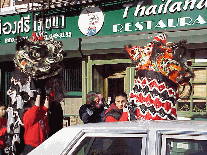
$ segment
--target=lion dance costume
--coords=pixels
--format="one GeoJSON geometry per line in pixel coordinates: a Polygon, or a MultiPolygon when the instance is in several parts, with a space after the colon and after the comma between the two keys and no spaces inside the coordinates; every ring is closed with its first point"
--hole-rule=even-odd
{"type": "Polygon", "coordinates": [[[152,120],[176,120],[177,116],[175,106],[176,102],[179,97],[178,90],[179,85],[188,84],[190,79],[194,76],[190,70],[188,66],[190,64],[186,59],[182,58],[186,51],[185,45],[187,41],[186,40],[182,40],[177,43],[166,42],[166,34],[160,34],[153,38],[153,41],[146,46],[142,47],[127,45],[126,50],[130,57],[136,64],[136,77],[135,77],[133,90],[131,90],[128,101],[136,105],[135,111],[137,119],[152,120]]]}
{"type": "Polygon", "coordinates": [[[63,83],[61,80],[59,72],[63,68],[62,61],[66,53],[62,49],[62,41],[55,41],[54,39],[48,40],[44,40],[44,33],[33,33],[31,39],[25,39],[19,35],[16,39],[16,53],[14,59],[15,68],[14,73],[11,79],[10,89],[7,92],[8,97],[9,95],[10,100],[7,111],[8,113],[8,123],[7,121],[8,131],[7,146],[5,150],[6,154],[19,154],[22,152],[17,149],[21,148],[17,145],[22,142],[21,135],[21,131],[23,126],[22,119],[26,107],[31,107],[31,105],[34,105],[35,96],[36,92],[40,90],[46,94],[46,93],[50,95],[50,100],[59,102],[62,100],[64,91],[63,83]]]}

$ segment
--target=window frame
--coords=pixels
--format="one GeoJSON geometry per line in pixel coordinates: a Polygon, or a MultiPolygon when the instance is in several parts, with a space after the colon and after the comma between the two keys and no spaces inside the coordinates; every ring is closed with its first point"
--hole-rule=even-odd
{"type": "Polygon", "coordinates": [[[148,138],[148,134],[149,135],[147,130],[112,130],[98,130],[94,129],[96,130],[84,130],[79,133],[74,139],[64,150],[61,154],[61,155],[72,154],[76,151],[76,149],[86,137],[132,137],[136,138],[136,137],[140,138],[141,136],[142,140],[142,148],[141,155],[146,155],[147,153],[148,141],[147,143],[148,138]]]}
{"type": "Polygon", "coordinates": [[[192,131],[180,131],[164,130],[158,130],[157,133],[156,138],[157,136],[156,146],[157,150],[156,151],[158,155],[166,155],[166,151],[167,139],[171,138],[175,139],[179,139],[188,140],[188,139],[195,140],[206,140],[207,142],[207,132],[194,131],[190,130],[192,131]]]}
{"type": "Polygon", "coordinates": [[[65,85],[66,93],[65,92],[64,97],[82,97],[82,68],[64,68],[60,73],[63,79],[64,85],[65,85]],[[72,87],[72,91],[70,90],[67,90],[67,88],[70,89],[71,85],[72,87]],[[74,88],[73,86],[74,86],[74,81],[76,84],[74,88]],[[76,87],[79,85],[81,87],[76,87]],[[76,76],[76,77],[74,76],[75,74],[76,76]],[[72,73],[74,74],[71,74],[72,73]],[[79,89],[81,90],[78,90],[79,89]]]}
{"type": "Polygon", "coordinates": [[[207,63],[193,63],[191,67],[190,68],[192,72],[195,69],[205,69],[206,71],[206,82],[202,81],[200,81],[194,82],[192,78],[191,77],[190,83],[192,87],[192,91],[190,97],[188,99],[184,99],[180,98],[180,100],[189,100],[190,105],[189,105],[190,110],[188,111],[179,111],[178,109],[178,105],[180,101],[178,99],[178,101],[176,105],[177,116],[180,117],[188,117],[190,118],[195,115],[202,114],[206,114],[207,110],[207,96],[203,97],[200,97],[194,96],[193,92],[194,92],[193,86],[194,84],[196,85],[203,84],[201,85],[206,85],[206,94],[207,92],[207,63]],[[205,100],[206,100],[206,111],[200,112],[193,111],[193,106],[194,100],[202,100],[200,99],[205,100]]]}

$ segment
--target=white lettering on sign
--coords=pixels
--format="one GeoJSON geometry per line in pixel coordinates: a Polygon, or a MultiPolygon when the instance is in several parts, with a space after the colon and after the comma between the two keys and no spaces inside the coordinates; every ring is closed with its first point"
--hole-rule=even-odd
{"type": "MultiPolygon", "coordinates": [[[[5,43],[11,43],[16,42],[16,39],[14,38],[5,38],[5,43]]],[[[25,36],[22,38],[28,39],[29,36],[25,36]]]]}
{"type": "MultiPolygon", "coordinates": [[[[31,29],[30,25],[28,25],[32,22],[29,14],[25,17],[21,17],[19,21],[9,22],[8,21],[4,22],[2,21],[4,20],[0,19],[0,35],[3,34],[8,35],[12,34],[16,34],[25,32],[28,33],[31,29]]],[[[65,28],[65,16],[63,15],[59,15],[55,16],[47,17],[45,23],[45,27],[46,29],[57,28],[65,28]]],[[[43,22],[41,18],[37,20],[36,17],[38,15],[35,15],[34,19],[35,19],[33,23],[34,27],[34,31],[42,31],[43,27],[43,22]]]]}
{"type": "MultiPolygon", "coordinates": [[[[68,38],[72,37],[72,33],[70,32],[63,32],[59,33],[51,34],[45,36],[45,39],[49,39],[56,38],[54,39],[58,38],[59,39],[64,38],[68,38]]],[[[16,39],[14,38],[5,38],[5,43],[12,43],[16,42],[16,39]]],[[[29,37],[30,36],[25,36],[22,38],[28,39],[29,37]]]]}
{"type": "MultiPolygon", "coordinates": [[[[65,16],[63,15],[56,15],[58,16],[54,16],[46,17],[45,26],[46,29],[48,30],[52,28],[65,28],[65,16]]],[[[34,20],[34,31],[42,31],[43,27],[43,22],[42,18],[39,18],[37,21],[37,15],[35,15],[34,20]]]]}
{"type": "Polygon", "coordinates": [[[12,23],[8,22],[2,23],[2,20],[0,20],[0,36],[3,32],[3,34],[8,35],[12,33],[13,34],[19,33],[22,32],[22,33],[25,32],[29,32],[30,30],[30,25],[29,27],[30,19],[30,15],[29,15],[25,17],[21,17],[19,21],[15,21],[12,23]]]}
{"type": "Polygon", "coordinates": [[[72,33],[70,32],[61,32],[63,33],[59,33],[51,34],[46,36],[46,39],[49,39],[56,38],[54,39],[58,38],[59,39],[64,38],[68,38],[72,37],[72,33]]]}
{"type": "MultiPolygon", "coordinates": [[[[197,4],[196,1],[198,0],[185,0],[185,2],[176,2],[172,3],[172,0],[166,0],[168,1],[164,4],[158,5],[152,5],[147,8],[145,7],[147,6],[142,6],[142,5],[144,1],[139,2],[136,6],[136,8],[134,14],[135,17],[139,16],[142,17],[145,15],[147,16],[161,14],[161,13],[166,14],[169,10],[169,13],[181,12],[182,10],[186,11],[189,7],[190,10],[194,10],[195,8],[195,7],[199,10],[204,9],[202,8],[207,8],[207,0],[200,0],[197,4]]],[[[127,4],[129,5],[124,4],[123,6],[125,9],[124,13],[123,14],[123,18],[127,18],[129,8],[134,5],[130,4],[127,4]]],[[[160,0],[163,2],[165,2],[165,0],[160,0]]]]}
{"type": "Polygon", "coordinates": [[[183,27],[185,26],[198,24],[202,25],[207,23],[201,15],[200,15],[194,20],[190,17],[183,17],[175,19],[167,19],[167,21],[160,20],[156,23],[153,21],[143,21],[145,22],[140,21],[136,22],[133,26],[133,23],[126,23],[122,25],[123,24],[117,24],[113,25],[113,32],[115,33],[125,31],[125,32],[132,31],[133,31],[133,27],[135,31],[141,31],[145,29],[150,30],[154,28],[171,28],[179,26],[183,27]]]}
{"type": "Polygon", "coordinates": [[[117,24],[113,25],[113,32],[122,32],[123,26],[120,24],[117,24]]]}
{"type": "Polygon", "coordinates": [[[133,4],[125,4],[122,6],[126,7],[123,15],[123,18],[126,18],[127,16],[128,11],[131,6],[133,6],[133,4]]]}

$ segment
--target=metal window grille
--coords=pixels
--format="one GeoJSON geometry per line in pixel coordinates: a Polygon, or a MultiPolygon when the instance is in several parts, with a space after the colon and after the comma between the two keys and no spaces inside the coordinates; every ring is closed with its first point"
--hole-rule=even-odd
{"type": "MultiPolygon", "coordinates": [[[[73,92],[71,91],[80,92],[82,91],[82,69],[80,68],[76,69],[64,69],[59,73],[62,74],[64,84],[66,91],[73,92]]],[[[6,92],[9,89],[10,85],[10,79],[12,78],[13,74],[13,72],[6,72],[5,75],[6,92]]]]}
{"type": "Polygon", "coordinates": [[[80,68],[76,69],[63,69],[61,72],[63,79],[64,84],[66,91],[71,92],[81,92],[82,90],[82,69],[80,68]]]}

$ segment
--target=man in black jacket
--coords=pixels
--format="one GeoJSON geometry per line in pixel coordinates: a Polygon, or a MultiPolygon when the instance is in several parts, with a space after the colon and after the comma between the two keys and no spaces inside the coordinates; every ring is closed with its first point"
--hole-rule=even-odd
{"type": "Polygon", "coordinates": [[[103,103],[103,98],[101,94],[99,93],[95,93],[91,91],[87,94],[86,99],[86,104],[82,105],[79,110],[79,114],[80,118],[84,123],[84,124],[89,123],[94,123],[103,122],[103,119],[105,111],[103,103]]]}

